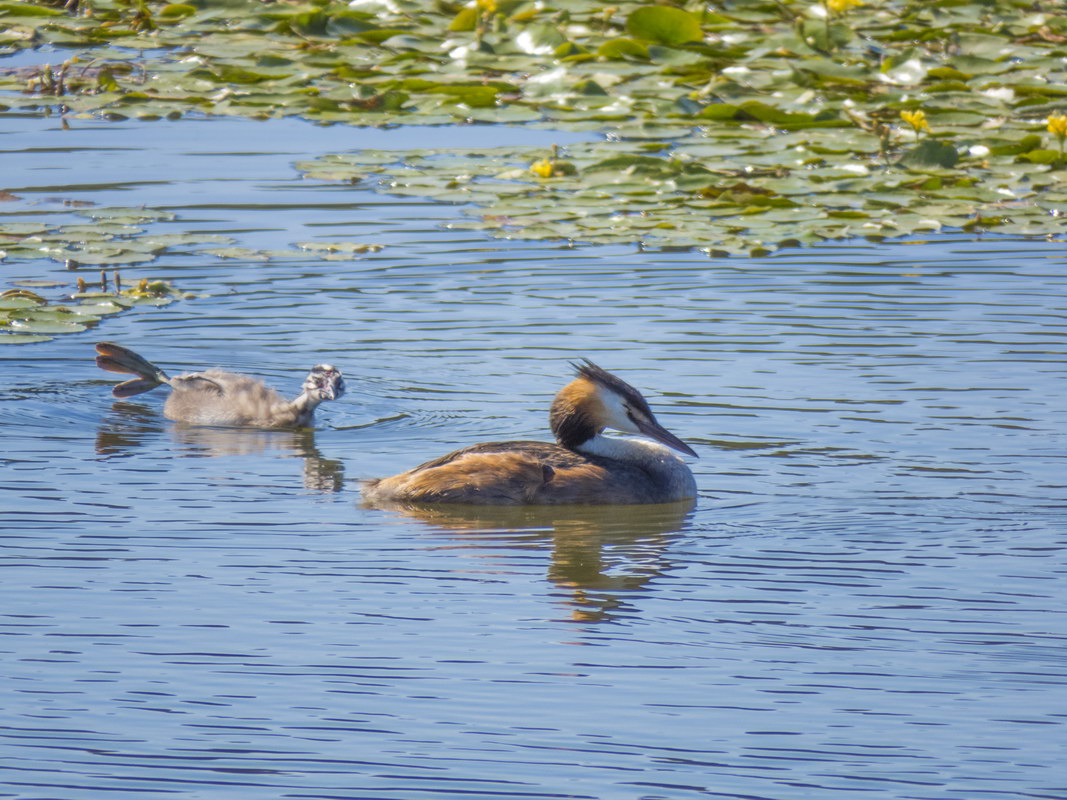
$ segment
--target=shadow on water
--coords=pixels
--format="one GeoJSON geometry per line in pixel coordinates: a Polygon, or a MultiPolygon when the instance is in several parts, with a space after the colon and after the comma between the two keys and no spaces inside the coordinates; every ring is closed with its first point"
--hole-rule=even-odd
{"type": "Polygon", "coordinates": [[[546,577],[560,592],[558,596],[570,609],[573,620],[585,622],[608,621],[623,612],[634,611],[627,598],[647,587],[650,582],[670,571],[669,548],[691,517],[696,503],[689,500],[676,503],[645,506],[490,507],[459,505],[400,505],[388,508],[389,513],[415,519],[448,536],[456,547],[477,551],[481,547],[548,548],[551,554],[546,577]]]}

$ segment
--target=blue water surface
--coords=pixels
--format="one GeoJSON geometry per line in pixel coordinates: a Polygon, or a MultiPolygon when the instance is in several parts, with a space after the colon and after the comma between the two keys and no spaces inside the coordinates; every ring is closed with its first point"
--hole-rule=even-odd
{"type": "MultiPolygon", "coordinates": [[[[745,260],[562,242],[514,242],[448,228],[465,210],[358,186],[302,180],[293,162],[357,148],[566,143],[564,134],[487,127],[375,130],[219,119],[148,123],[47,119],[0,116],[5,221],[74,219],[78,204],[166,209],[177,216],[158,231],[224,233],[271,259],[225,258],[178,246],[122,275],[167,280],[196,297],[106,318],[94,329],[0,352],[0,671],[0,797],[38,800],[146,797],[367,800],[438,798],[876,798],[884,799],[1067,798],[1067,405],[1067,260],[1063,242],[943,236],[926,241],[833,243],[745,260]],[[363,507],[357,481],[398,471],[462,445],[495,439],[548,438],[546,409],[578,358],[590,358],[642,390],[664,425],[693,446],[700,497],[692,507],[390,511],[363,507]],[[112,376],[93,365],[94,341],[125,342],[171,372],[215,366],[251,373],[294,395],[311,364],[329,360],[345,371],[349,395],[321,408],[314,432],[184,428],[161,417],[163,391],[115,402],[112,376]],[[292,248],[299,241],[350,241],[384,246],[353,261],[327,261],[292,248]]],[[[96,275],[43,259],[0,261],[0,283],[96,275]]]]}

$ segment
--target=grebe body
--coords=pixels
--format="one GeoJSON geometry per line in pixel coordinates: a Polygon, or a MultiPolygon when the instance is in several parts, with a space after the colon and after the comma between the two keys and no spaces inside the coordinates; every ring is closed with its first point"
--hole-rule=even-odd
{"type": "Polygon", "coordinates": [[[125,398],[146,392],[166,383],[172,390],[164,405],[164,416],[175,421],[196,425],[284,428],[306,427],[312,423],[315,410],[322,402],[339,398],[345,393],[345,385],[341,372],[331,365],[315,365],[305,380],[301,394],[292,400],[288,400],[262,382],[248,376],[215,368],[171,378],[162,370],[127,348],[110,342],[101,342],[96,345],[98,367],[108,371],[132,374],[139,377],[114,386],[112,393],[116,398],[125,398]]]}
{"type": "Polygon", "coordinates": [[[696,497],[696,486],[691,470],[669,447],[695,457],[694,451],[659,425],[639,391],[589,361],[575,366],[579,376],[559,392],[550,411],[550,425],[558,442],[514,441],[484,443],[458,450],[395,476],[366,482],[363,489],[364,499],[371,504],[410,503],[445,503],[491,505],[565,505],[666,503],[696,497]],[[651,437],[654,441],[603,436],[606,427],[651,437]]]}

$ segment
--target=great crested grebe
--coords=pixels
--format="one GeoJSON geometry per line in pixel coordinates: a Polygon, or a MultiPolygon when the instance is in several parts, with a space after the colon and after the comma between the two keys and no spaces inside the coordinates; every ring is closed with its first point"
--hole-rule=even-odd
{"type": "Polygon", "coordinates": [[[171,420],[197,425],[242,426],[269,428],[307,427],[311,424],[316,407],[323,401],[337,399],[345,393],[345,385],[341,372],[331,365],[315,365],[302,386],[302,394],[290,401],[257,379],[215,368],[170,378],[160,369],[129,349],[110,342],[96,343],[98,367],[107,371],[132,374],[140,377],[119,384],[111,391],[116,398],[125,398],[149,391],[165,383],[172,389],[164,407],[164,415],[171,420]]]}
{"type": "Polygon", "coordinates": [[[579,376],[558,393],[550,410],[550,426],[557,444],[533,441],[490,442],[460,449],[398,475],[366,482],[362,493],[367,503],[447,503],[489,505],[640,504],[667,503],[696,497],[695,479],[687,465],[663,445],[695,457],[694,450],[659,425],[642,394],[625,382],[587,360],[574,366],[579,376]],[[644,434],[656,442],[604,436],[602,431],[609,427],[623,432],[644,434]]]}

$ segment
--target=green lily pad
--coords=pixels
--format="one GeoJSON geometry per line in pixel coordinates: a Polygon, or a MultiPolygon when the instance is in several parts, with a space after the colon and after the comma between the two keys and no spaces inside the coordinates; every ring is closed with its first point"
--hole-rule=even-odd
{"type": "Polygon", "coordinates": [[[599,46],[596,52],[597,56],[607,59],[620,59],[631,58],[645,60],[649,59],[649,51],[647,46],[633,39],[619,37],[606,41],[599,46]]]}
{"type": "Polygon", "coordinates": [[[11,282],[15,287],[37,288],[54,288],[67,285],[68,282],[43,279],[25,279],[11,282]]]}
{"type": "Polygon", "coordinates": [[[629,35],[635,38],[671,46],[683,45],[692,42],[700,42],[703,38],[703,32],[699,21],[695,16],[684,10],[668,6],[645,6],[635,10],[627,17],[626,28],[629,35]]]}
{"type": "Polygon", "coordinates": [[[197,8],[193,5],[178,3],[168,3],[159,10],[159,16],[165,19],[178,19],[190,16],[197,12],[197,8]]]}
{"type": "Polygon", "coordinates": [[[0,345],[10,344],[8,345],[29,344],[50,341],[56,337],[47,335],[16,333],[6,333],[0,320],[0,345]]]}
{"type": "Polygon", "coordinates": [[[48,226],[40,223],[24,223],[4,222],[0,224],[0,242],[9,237],[25,237],[43,233],[49,230],[48,226]]]}
{"type": "Polygon", "coordinates": [[[13,297],[0,297],[0,312],[33,308],[39,306],[42,302],[26,297],[22,297],[17,296],[13,297]]]}
{"type": "Polygon", "coordinates": [[[951,168],[955,166],[959,159],[959,154],[954,147],[948,144],[930,139],[926,139],[913,148],[907,151],[901,156],[900,163],[912,167],[922,168],[927,167],[936,167],[951,168]]]}
{"type": "Polygon", "coordinates": [[[0,3],[0,15],[7,17],[49,17],[62,16],[63,10],[39,6],[27,3],[11,2],[0,3]]]}
{"type": "Polygon", "coordinates": [[[1036,164],[1053,164],[1064,160],[1063,154],[1056,150],[1042,149],[1038,148],[1021,154],[1017,157],[1036,164]]]}
{"type": "Polygon", "coordinates": [[[216,244],[223,245],[233,244],[236,240],[229,236],[217,234],[200,234],[196,233],[186,234],[153,234],[147,235],[140,243],[155,248],[167,248],[185,245],[216,244]]]}
{"type": "Polygon", "coordinates": [[[211,248],[200,251],[205,254],[212,255],[222,258],[249,261],[265,261],[269,260],[269,255],[262,251],[243,247],[227,247],[223,248],[211,248]]]}
{"type": "Polygon", "coordinates": [[[361,254],[378,252],[385,246],[378,244],[374,244],[350,242],[299,242],[295,244],[300,249],[326,255],[336,255],[343,254],[352,256],[361,254]]]}
{"type": "Polygon", "coordinates": [[[113,302],[107,302],[103,303],[85,303],[67,306],[71,313],[81,316],[93,316],[98,317],[121,312],[130,306],[128,305],[123,305],[113,302]]]}
{"type": "Polygon", "coordinates": [[[15,319],[10,322],[10,329],[16,333],[41,334],[52,334],[75,333],[86,330],[86,325],[78,323],[60,321],[55,319],[15,319]]]}

